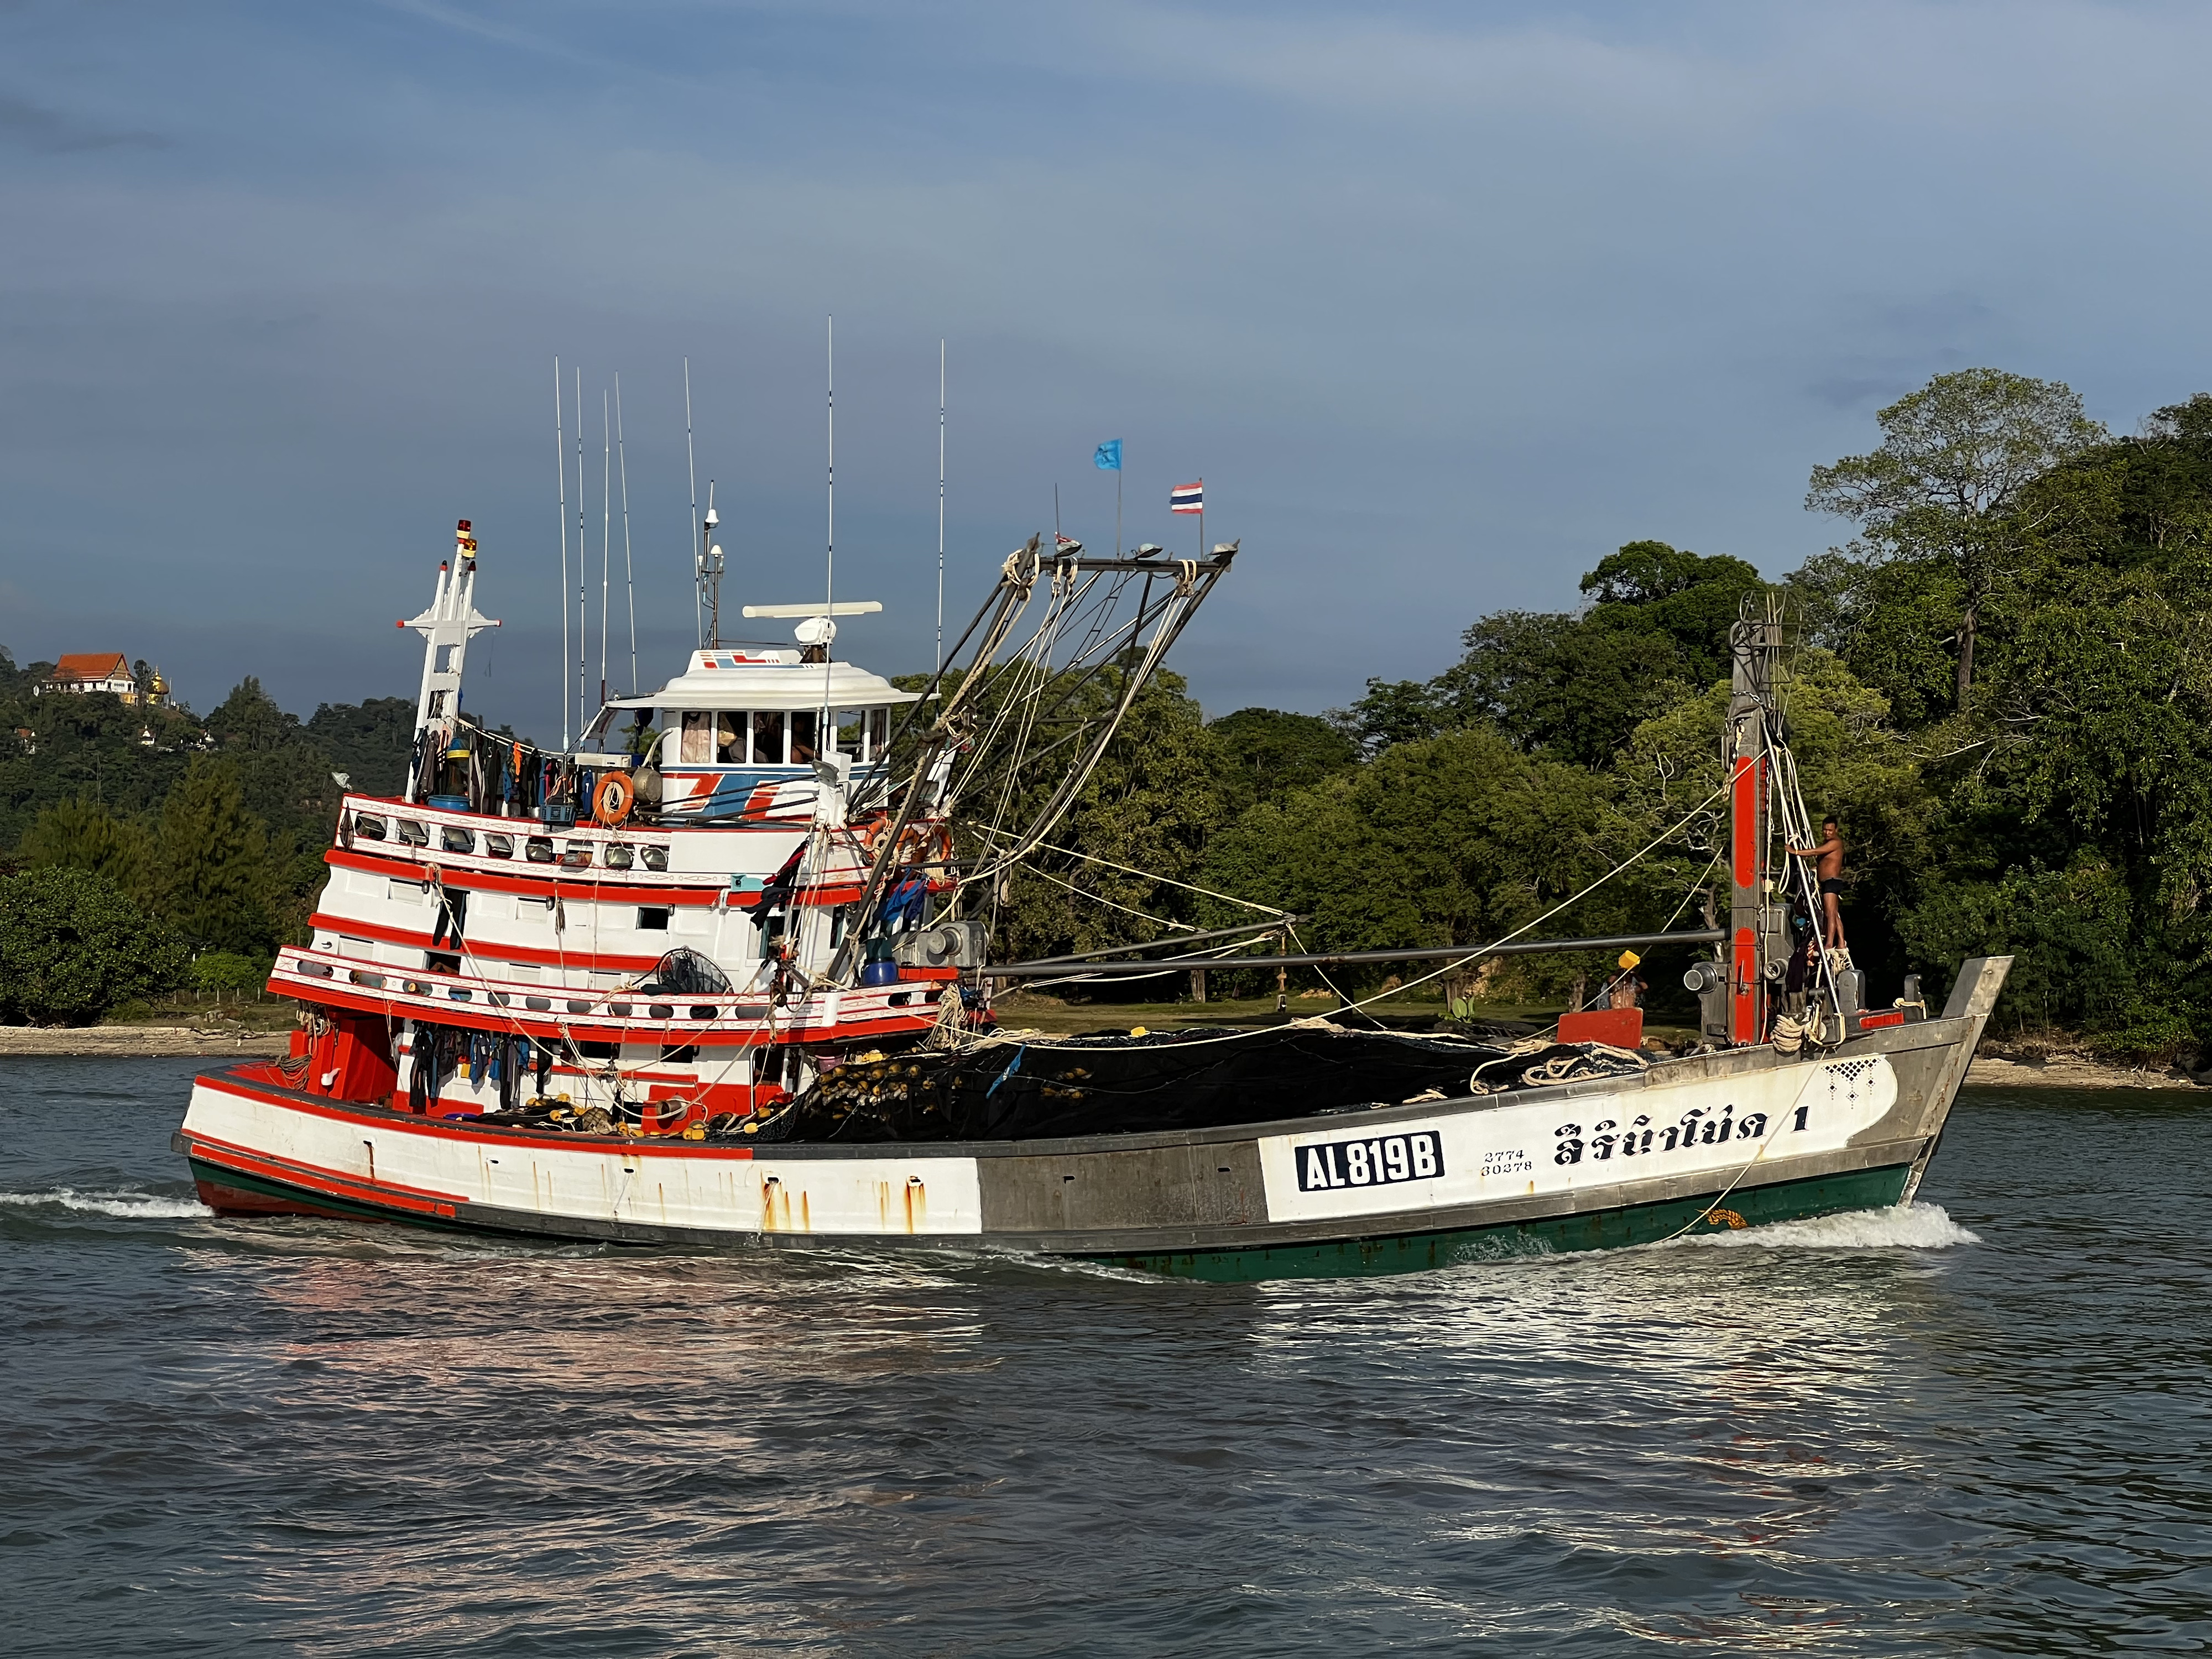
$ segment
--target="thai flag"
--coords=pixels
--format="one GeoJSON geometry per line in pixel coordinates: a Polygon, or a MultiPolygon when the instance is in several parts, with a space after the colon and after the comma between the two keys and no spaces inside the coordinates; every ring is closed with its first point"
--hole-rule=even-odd
{"type": "Polygon", "coordinates": [[[1203,514],[1204,509],[1202,481],[1170,488],[1170,512],[1179,514],[1203,514]]]}

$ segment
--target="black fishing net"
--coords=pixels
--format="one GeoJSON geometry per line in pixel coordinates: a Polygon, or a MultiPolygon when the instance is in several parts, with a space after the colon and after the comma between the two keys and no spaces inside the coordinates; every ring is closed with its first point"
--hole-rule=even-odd
{"type": "Polygon", "coordinates": [[[1408,1100],[1426,1094],[1467,1096],[1476,1066],[1505,1057],[1501,1048],[1456,1037],[1288,1026],[1261,1034],[1206,1028],[1136,1036],[1097,1036],[1021,1042],[1003,1040],[953,1050],[917,1049],[836,1067],[772,1120],[757,1123],[756,1136],[772,1139],[908,1140],[1030,1139],[1219,1127],[1408,1100]]]}

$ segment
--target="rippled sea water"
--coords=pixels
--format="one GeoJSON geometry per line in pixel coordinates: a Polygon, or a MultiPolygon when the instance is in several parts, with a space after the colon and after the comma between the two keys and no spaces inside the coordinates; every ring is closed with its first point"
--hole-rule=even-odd
{"type": "Polygon", "coordinates": [[[1610,1255],[1498,1261],[1391,1279],[1209,1287],[1006,1258],[544,1248],[316,1221],[218,1221],[200,1210],[169,1144],[191,1062],[15,1060],[0,1068],[0,1649],[30,1655],[1003,1655],[1761,1652],[1860,1654],[2198,1649],[2212,1633],[2212,1466],[2206,1458],[2212,1249],[2203,1223],[2212,1143],[2195,1097],[2146,1093],[1969,1093],[1917,1206],[1610,1255]]]}

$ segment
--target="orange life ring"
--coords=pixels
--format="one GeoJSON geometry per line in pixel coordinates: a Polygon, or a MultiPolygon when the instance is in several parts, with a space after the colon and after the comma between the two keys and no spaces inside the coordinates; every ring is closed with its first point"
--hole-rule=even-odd
{"type": "Polygon", "coordinates": [[[592,806],[594,817],[605,826],[613,829],[625,821],[632,810],[635,797],[635,787],[628,774],[613,771],[602,776],[594,793],[592,806]]]}
{"type": "Polygon", "coordinates": [[[913,865],[950,864],[953,855],[952,836],[949,826],[940,823],[933,824],[910,824],[902,836],[904,861],[913,865]]]}

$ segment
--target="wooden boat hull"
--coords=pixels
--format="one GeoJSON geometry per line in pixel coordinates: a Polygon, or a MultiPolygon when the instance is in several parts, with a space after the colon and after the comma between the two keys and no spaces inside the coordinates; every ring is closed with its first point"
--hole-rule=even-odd
{"type": "Polygon", "coordinates": [[[1504,1254],[1595,1249],[1909,1201],[1920,1182],[2008,964],[2002,957],[1966,963],[1943,1017],[1868,1032],[1827,1053],[1792,1058],[1753,1047],[1662,1062],[1641,1075],[1209,1130],[1007,1142],[758,1145],[559,1134],[344,1104],[294,1091],[250,1066],[204,1074],[177,1139],[208,1202],[221,1211],[351,1216],[556,1239],[642,1243],[862,1243],[1056,1255],[1205,1279],[1237,1279],[1412,1271],[1504,1254]]]}

